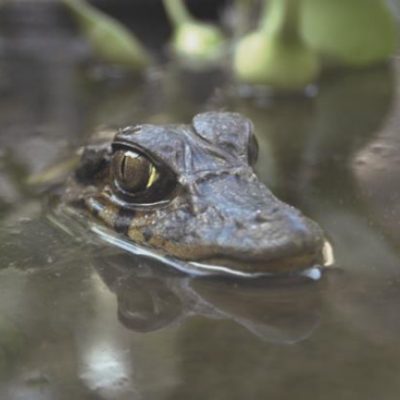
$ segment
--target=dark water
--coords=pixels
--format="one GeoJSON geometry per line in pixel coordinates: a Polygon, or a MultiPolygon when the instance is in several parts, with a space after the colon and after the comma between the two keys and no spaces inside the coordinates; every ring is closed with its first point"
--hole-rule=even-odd
{"type": "Polygon", "coordinates": [[[144,79],[101,79],[102,72],[81,68],[82,46],[66,32],[55,30],[53,36],[38,31],[12,35],[4,43],[0,68],[0,398],[13,400],[82,399],[157,399],[282,399],[355,400],[398,399],[400,394],[400,184],[400,160],[398,63],[369,70],[336,74],[325,77],[314,97],[249,97],[245,88],[234,88],[221,72],[189,74],[170,64],[155,69],[144,79]],[[120,252],[56,224],[44,205],[44,196],[28,183],[29,177],[69,155],[93,130],[140,122],[189,121],[194,113],[210,109],[238,110],[253,120],[260,144],[259,175],[283,199],[295,205],[322,225],[334,246],[336,262],[319,282],[264,281],[249,283],[219,280],[193,279],[120,252]]]}

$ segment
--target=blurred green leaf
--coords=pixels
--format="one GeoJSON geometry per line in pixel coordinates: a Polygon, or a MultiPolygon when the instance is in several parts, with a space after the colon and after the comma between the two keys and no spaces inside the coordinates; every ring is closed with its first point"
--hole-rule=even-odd
{"type": "Polygon", "coordinates": [[[95,54],[100,58],[107,62],[121,65],[135,71],[143,70],[150,62],[150,56],[133,34],[119,22],[101,12],[83,0],[61,0],[72,13],[88,41],[89,41],[95,54]]]}
{"type": "Polygon", "coordinates": [[[386,60],[393,54],[396,48],[397,37],[395,19],[384,0],[304,0],[301,12],[301,32],[306,44],[319,53],[334,62],[349,66],[365,66],[386,60]]]}

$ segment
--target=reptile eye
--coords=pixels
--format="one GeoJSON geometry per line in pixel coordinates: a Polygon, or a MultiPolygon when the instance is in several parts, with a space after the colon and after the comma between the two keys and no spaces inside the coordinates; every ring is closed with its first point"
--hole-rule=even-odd
{"type": "Polygon", "coordinates": [[[143,155],[130,151],[123,151],[121,150],[116,152],[113,158],[113,169],[115,184],[123,191],[132,194],[144,191],[152,186],[156,182],[159,177],[159,175],[155,167],[149,159],[143,155]]]}
{"type": "Polygon", "coordinates": [[[125,204],[129,203],[136,206],[162,203],[169,201],[171,193],[175,190],[177,183],[176,177],[171,170],[160,162],[155,161],[140,151],[133,148],[129,148],[116,144],[111,164],[111,177],[113,190],[116,200],[121,199],[125,204]]]}

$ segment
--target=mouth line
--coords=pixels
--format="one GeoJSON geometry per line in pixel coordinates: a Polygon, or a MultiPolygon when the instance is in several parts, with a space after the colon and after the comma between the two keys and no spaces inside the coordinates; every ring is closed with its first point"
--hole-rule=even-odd
{"type": "Polygon", "coordinates": [[[130,253],[159,261],[184,273],[194,276],[223,276],[227,277],[253,279],[260,278],[284,276],[296,276],[305,277],[314,280],[319,280],[322,275],[321,270],[327,265],[326,263],[320,264],[316,263],[302,269],[297,270],[276,272],[260,271],[244,271],[235,269],[233,265],[229,266],[229,260],[226,260],[227,264],[223,265],[216,264],[212,260],[194,261],[187,261],[163,254],[156,251],[126,240],[107,228],[98,225],[94,225],[89,229],[104,241],[130,253]]]}
{"type": "Polygon", "coordinates": [[[194,274],[201,275],[211,275],[228,276],[240,278],[252,279],[294,275],[307,277],[313,280],[319,280],[322,275],[321,269],[324,267],[320,265],[314,265],[304,269],[290,272],[285,271],[283,272],[246,272],[233,269],[228,266],[208,264],[200,262],[193,261],[187,263],[189,267],[187,270],[193,271],[194,274]]]}

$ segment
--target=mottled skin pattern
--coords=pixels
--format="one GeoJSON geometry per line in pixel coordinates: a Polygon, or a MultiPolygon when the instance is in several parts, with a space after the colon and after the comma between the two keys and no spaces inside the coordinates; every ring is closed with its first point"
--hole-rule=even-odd
{"type": "Polygon", "coordinates": [[[256,145],[251,122],[239,114],[210,112],[195,116],[191,125],[143,125],[126,128],[116,133],[113,143],[99,143],[90,145],[84,153],[79,167],[67,191],[67,200],[80,200],[94,217],[114,230],[127,236],[136,243],[182,260],[195,261],[207,264],[227,266],[232,269],[247,272],[285,272],[305,269],[322,262],[323,233],[317,224],[307,218],[294,208],[278,200],[256,176],[252,168],[256,155],[256,145]],[[175,178],[174,190],[166,194],[165,198],[155,204],[139,205],[121,198],[110,183],[113,177],[110,165],[116,146],[138,149],[155,163],[160,172],[167,171],[175,178]]]}

